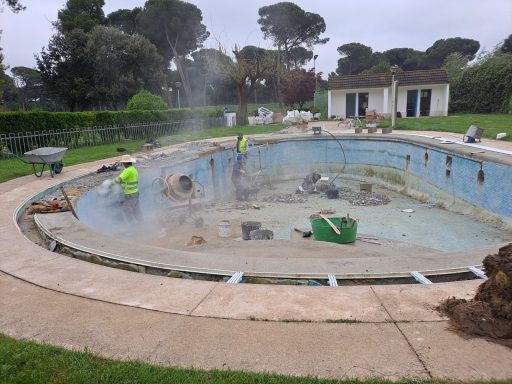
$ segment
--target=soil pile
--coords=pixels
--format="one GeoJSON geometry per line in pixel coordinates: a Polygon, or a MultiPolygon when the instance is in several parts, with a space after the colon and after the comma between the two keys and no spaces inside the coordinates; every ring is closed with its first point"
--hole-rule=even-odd
{"type": "Polygon", "coordinates": [[[466,333],[504,339],[512,339],[512,243],[499,249],[498,254],[486,256],[483,263],[488,278],[478,289],[474,299],[467,301],[463,299],[449,298],[439,306],[438,310],[446,313],[457,328],[466,333]]]}

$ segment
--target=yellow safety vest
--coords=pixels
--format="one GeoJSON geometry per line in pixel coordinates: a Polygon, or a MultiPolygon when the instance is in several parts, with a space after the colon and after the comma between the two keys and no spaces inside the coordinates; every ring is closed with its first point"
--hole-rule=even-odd
{"type": "Polygon", "coordinates": [[[244,137],[240,139],[238,145],[238,153],[243,154],[247,154],[247,139],[244,137]]]}
{"type": "Polygon", "coordinates": [[[120,183],[123,189],[124,195],[130,195],[138,192],[138,172],[135,167],[131,166],[125,168],[121,174],[115,180],[116,183],[120,183]]]}

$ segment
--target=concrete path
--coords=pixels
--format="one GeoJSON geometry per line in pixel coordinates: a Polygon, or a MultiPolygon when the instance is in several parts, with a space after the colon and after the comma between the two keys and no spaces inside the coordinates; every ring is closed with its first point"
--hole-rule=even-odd
{"type": "Polygon", "coordinates": [[[65,168],[54,180],[46,173],[40,180],[31,175],[0,184],[0,333],[79,350],[88,349],[103,356],[118,359],[135,359],[157,364],[205,369],[225,369],[338,378],[443,378],[462,381],[471,380],[512,379],[512,349],[485,338],[471,338],[452,332],[448,322],[433,309],[443,299],[450,296],[470,298],[479,284],[478,280],[423,286],[417,285],[330,287],[302,287],[229,284],[175,279],[130,272],[97,265],[53,253],[34,244],[24,237],[14,221],[15,211],[27,198],[57,183],[95,170],[110,160],[65,168]]]}

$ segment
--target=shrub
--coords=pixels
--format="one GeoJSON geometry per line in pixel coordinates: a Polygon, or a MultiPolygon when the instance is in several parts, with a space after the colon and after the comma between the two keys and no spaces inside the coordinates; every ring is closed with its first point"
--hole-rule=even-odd
{"type": "Polygon", "coordinates": [[[158,110],[164,110],[168,109],[168,107],[164,100],[160,96],[156,95],[144,90],[142,90],[133,96],[128,102],[126,110],[137,110],[141,111],[143,110],[147,111],[158,110]]]}
{"type": "Polygon", "coordinates": [[[23,132],[43,131],[72,128],[83,128],[97,126],[108,126],[167,121],[174,121],[198,118],[219,117],[223,115],[223,109],[212,109],[211,107],[202,109],[161,110],[145,111],[112,111],[90,112],[48,112],[44,111],[24,112],[0,112],[0,134],[23,132]]]}

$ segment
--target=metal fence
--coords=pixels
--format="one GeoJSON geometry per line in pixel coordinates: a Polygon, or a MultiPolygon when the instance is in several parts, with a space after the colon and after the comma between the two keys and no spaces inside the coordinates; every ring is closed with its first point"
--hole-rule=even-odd
{"type": "Polygon", "coordinates": [[[142,123],[126,125],[83,128],[72,128],[68,129],[0,134],[0,145],[1,153],[0,157],[12,157],[13,155],[21,155],[30,150],[41,147],[61,147],[74,148],[107,144],[118,143],[124,140],[136,140],[153,138],[172,135],[182,131],[224,126],[225,122],[224,117],[210,117],[210,118],[160,122],[150,123],[142,123]]]}

